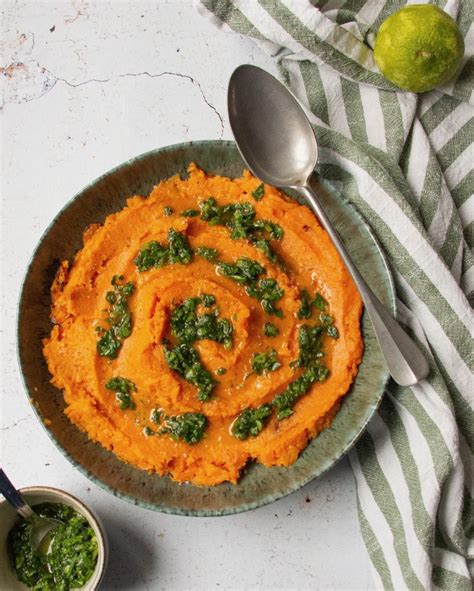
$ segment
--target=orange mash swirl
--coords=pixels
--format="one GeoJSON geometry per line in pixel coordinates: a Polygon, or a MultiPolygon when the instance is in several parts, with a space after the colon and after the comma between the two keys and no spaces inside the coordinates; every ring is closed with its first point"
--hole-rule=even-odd
{"type": "Polygon", "coordinates": [[[124,209],[107,217],[103,225],[89,226],[84,235],[84,244],[71,265],[63,261],[52,288],[52,317],[55,324],[49,338],[44,340],[44,353],[54,385],[64,392],[67,416],[92,439],[136,467],[199,485],[213,485],[226,481],[237,483],[240,471],[251,458],[267,466],[292,464],[311,439],[330,424],[357,373],[363,350],[360,323],[362,304],[353,282],[325,231],[307,208],[283,196],[277,189],[265,185],[263,198],[257,202],[251,194],[261,183],[247,172],[237,179],[209,175],[191,164],[187,180],[175,176],[158,184],[148,198],[137,196],[129,198],[124,209]],[[274,413],[258,436],[239,441],[229,430],[240,411],[269,403],[303,372],[290,364],[299,356],[298,336],[300,325],[314,321],[297,319],[302,287],[312,295],[319,292],[327,302],[340,338],[323,337],[324,364],[330,371],[325,382],[315,382],[294,406],[294,415],[278,421],[274,413]],[[199,340],[192,344],[217,383],[209,401],[198,401],[196,388],[167,366],[161,341],[168,335],[171,310],[188,298],[210,293],[215,297],[221,316],[233,324],[233,346],[228,349],[213,340],[199,340]],[[189,265],[171,264],[139,273],[135,260],[141,248],[152,240],[165,244],[170,227],[185,235],[191,248],[206,247],[217,249],[220,260],[231,263],[244,256],[257,261],[266,269],[265,277],[275,278],[285,293],[278,303],[284,318],[268,315],[257,299],[250,297],[243,286],[216,271],[216,263],[194,255],[189,265]],[[199,202],[213,195],[219,205],[251,202],[258,218],[278,223],[284,231],[283,239],[271,241],[272,248],[285,263],[285,270],[268,260],[264,253],[245,239],[233,240],[227,227],[211,225],[199,217],[182,217],[179,212],[191,208],[199,210],[199,202]],[[128,302],[133,330],[123,342],[115,360],[97,354],[97,326],[104,325],[105,298],[114,275],[121,275],[135,286],[128,302]],[[144,426],[154,427],[149,418],[154,408],[171,416],[186,413],[203,413],[209,422],[203,438],[194,446],[168,436],[146,436],[144,426]],[[121,410],[114,392],[104,386],[113,376],[123,376],[135,384],[135,409],[121,410]],[[252,371],[252,355],[270,348],[276,349],[281,366],[278,370],[258,375],[252,371]],[[279,328],[278,336],[266,337],[262,326],[269,321],[279,328]],[[165,205],[175,210],[171,216],[163,214],[165,205]],[[217,374],[220,367],[226,370],[224,375],[217,374]]]}

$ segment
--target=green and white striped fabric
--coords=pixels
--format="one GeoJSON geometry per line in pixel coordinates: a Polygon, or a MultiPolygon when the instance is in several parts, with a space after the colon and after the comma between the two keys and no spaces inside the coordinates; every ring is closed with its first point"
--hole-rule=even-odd
{"type": "Polygon", "coordinates": [[[312,0],[199,0],[198,9],[221,29],[247,35],[278,60],[283,80],[309,109],[320,146],[319,173],[339,188],[367,219],[390,261],[397,289],[399,317],[423,349],[432,369],[429,378],[415,387],[403,388],[390,383],[379,411],[349,457],[357,484],[360,527],[372,563],[377,588],[470,590],[473,553],[473,487],[474,401],[472,332],[473,316],[469,301],[474,295],[472,245],[474,225],[474,108],[474,4],[472,0],[435,2],[457,21],[467,46],[464,62],[457,78],[438,90],[418,96],[398,90],[376,70],[372,49],[378,27],[385,18],[406,3],[394,0],[312,0]]]}

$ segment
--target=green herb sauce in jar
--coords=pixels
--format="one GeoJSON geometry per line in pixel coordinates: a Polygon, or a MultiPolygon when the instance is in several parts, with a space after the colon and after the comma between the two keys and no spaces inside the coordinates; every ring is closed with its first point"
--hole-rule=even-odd
{"type": "Polygon", "coordinates": [[[98,559],[98,543],[93,530],[86,518],[67,505],[58,503],[43,503],[34,506],[34,511],[41,516],[58,519],[63,523],[51,532],[52,541],[47,552],[40,550],[33,551],[30,540],[31,524],[21,518],[13,527],[8,534],[8,545],[13,568],[19,581],[36,591],[66,591],[83,587],[93,574],[98,559]]]}

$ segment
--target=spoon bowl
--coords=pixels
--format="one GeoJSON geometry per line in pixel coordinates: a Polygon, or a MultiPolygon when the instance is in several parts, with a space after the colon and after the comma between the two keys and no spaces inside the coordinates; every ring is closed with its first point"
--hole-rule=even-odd
{"type": "Polygon", "coordinates": [[[295,187],[304,184],[315,168],[318,157],[318,145],[310,123],[303,110],[296,101],[292,94],[283,87],[285,92],[281,92],[282,84],[265,71],[252,66],[241,66],[235,70],[230,80],[228,91],[228,108],[231,127],[240,152],[245,162],[257,177],[268,184],[280,187],[295,187]]]}

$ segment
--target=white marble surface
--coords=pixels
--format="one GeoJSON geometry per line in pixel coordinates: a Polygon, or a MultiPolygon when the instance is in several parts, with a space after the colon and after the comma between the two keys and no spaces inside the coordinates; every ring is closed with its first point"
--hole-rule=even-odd
{"type": "Polygon", "coordinates": [[[1,464],[18,486],[42,484],[65,488],[89,503],[104,520],[113,550],[103,589],[144,590],[167,589],[334,589],[355,590],[373,588],[368,559],[358,529],[355,484],[346,459],[323,477],[289,497],[264,508],[236,516],[206,519],[169,516],[135,507],[104,492],[75,470],[54,446],[33,415],[21,385],[15,350],[15,319],[21,279],[36,242],[54,215],[74,193],[100,174],[132,156],[157,147],[190,140],[231,137],[225,109],[226,83],[234,67],[250,61],[276,73],[276,64],[249,41],[238,36],[218,32],[196,13],[190,1],[66,2],[6,0],[1,1],[2,20],[0,78],[2,89],[2,243],[2,337],[1,464]]]}

